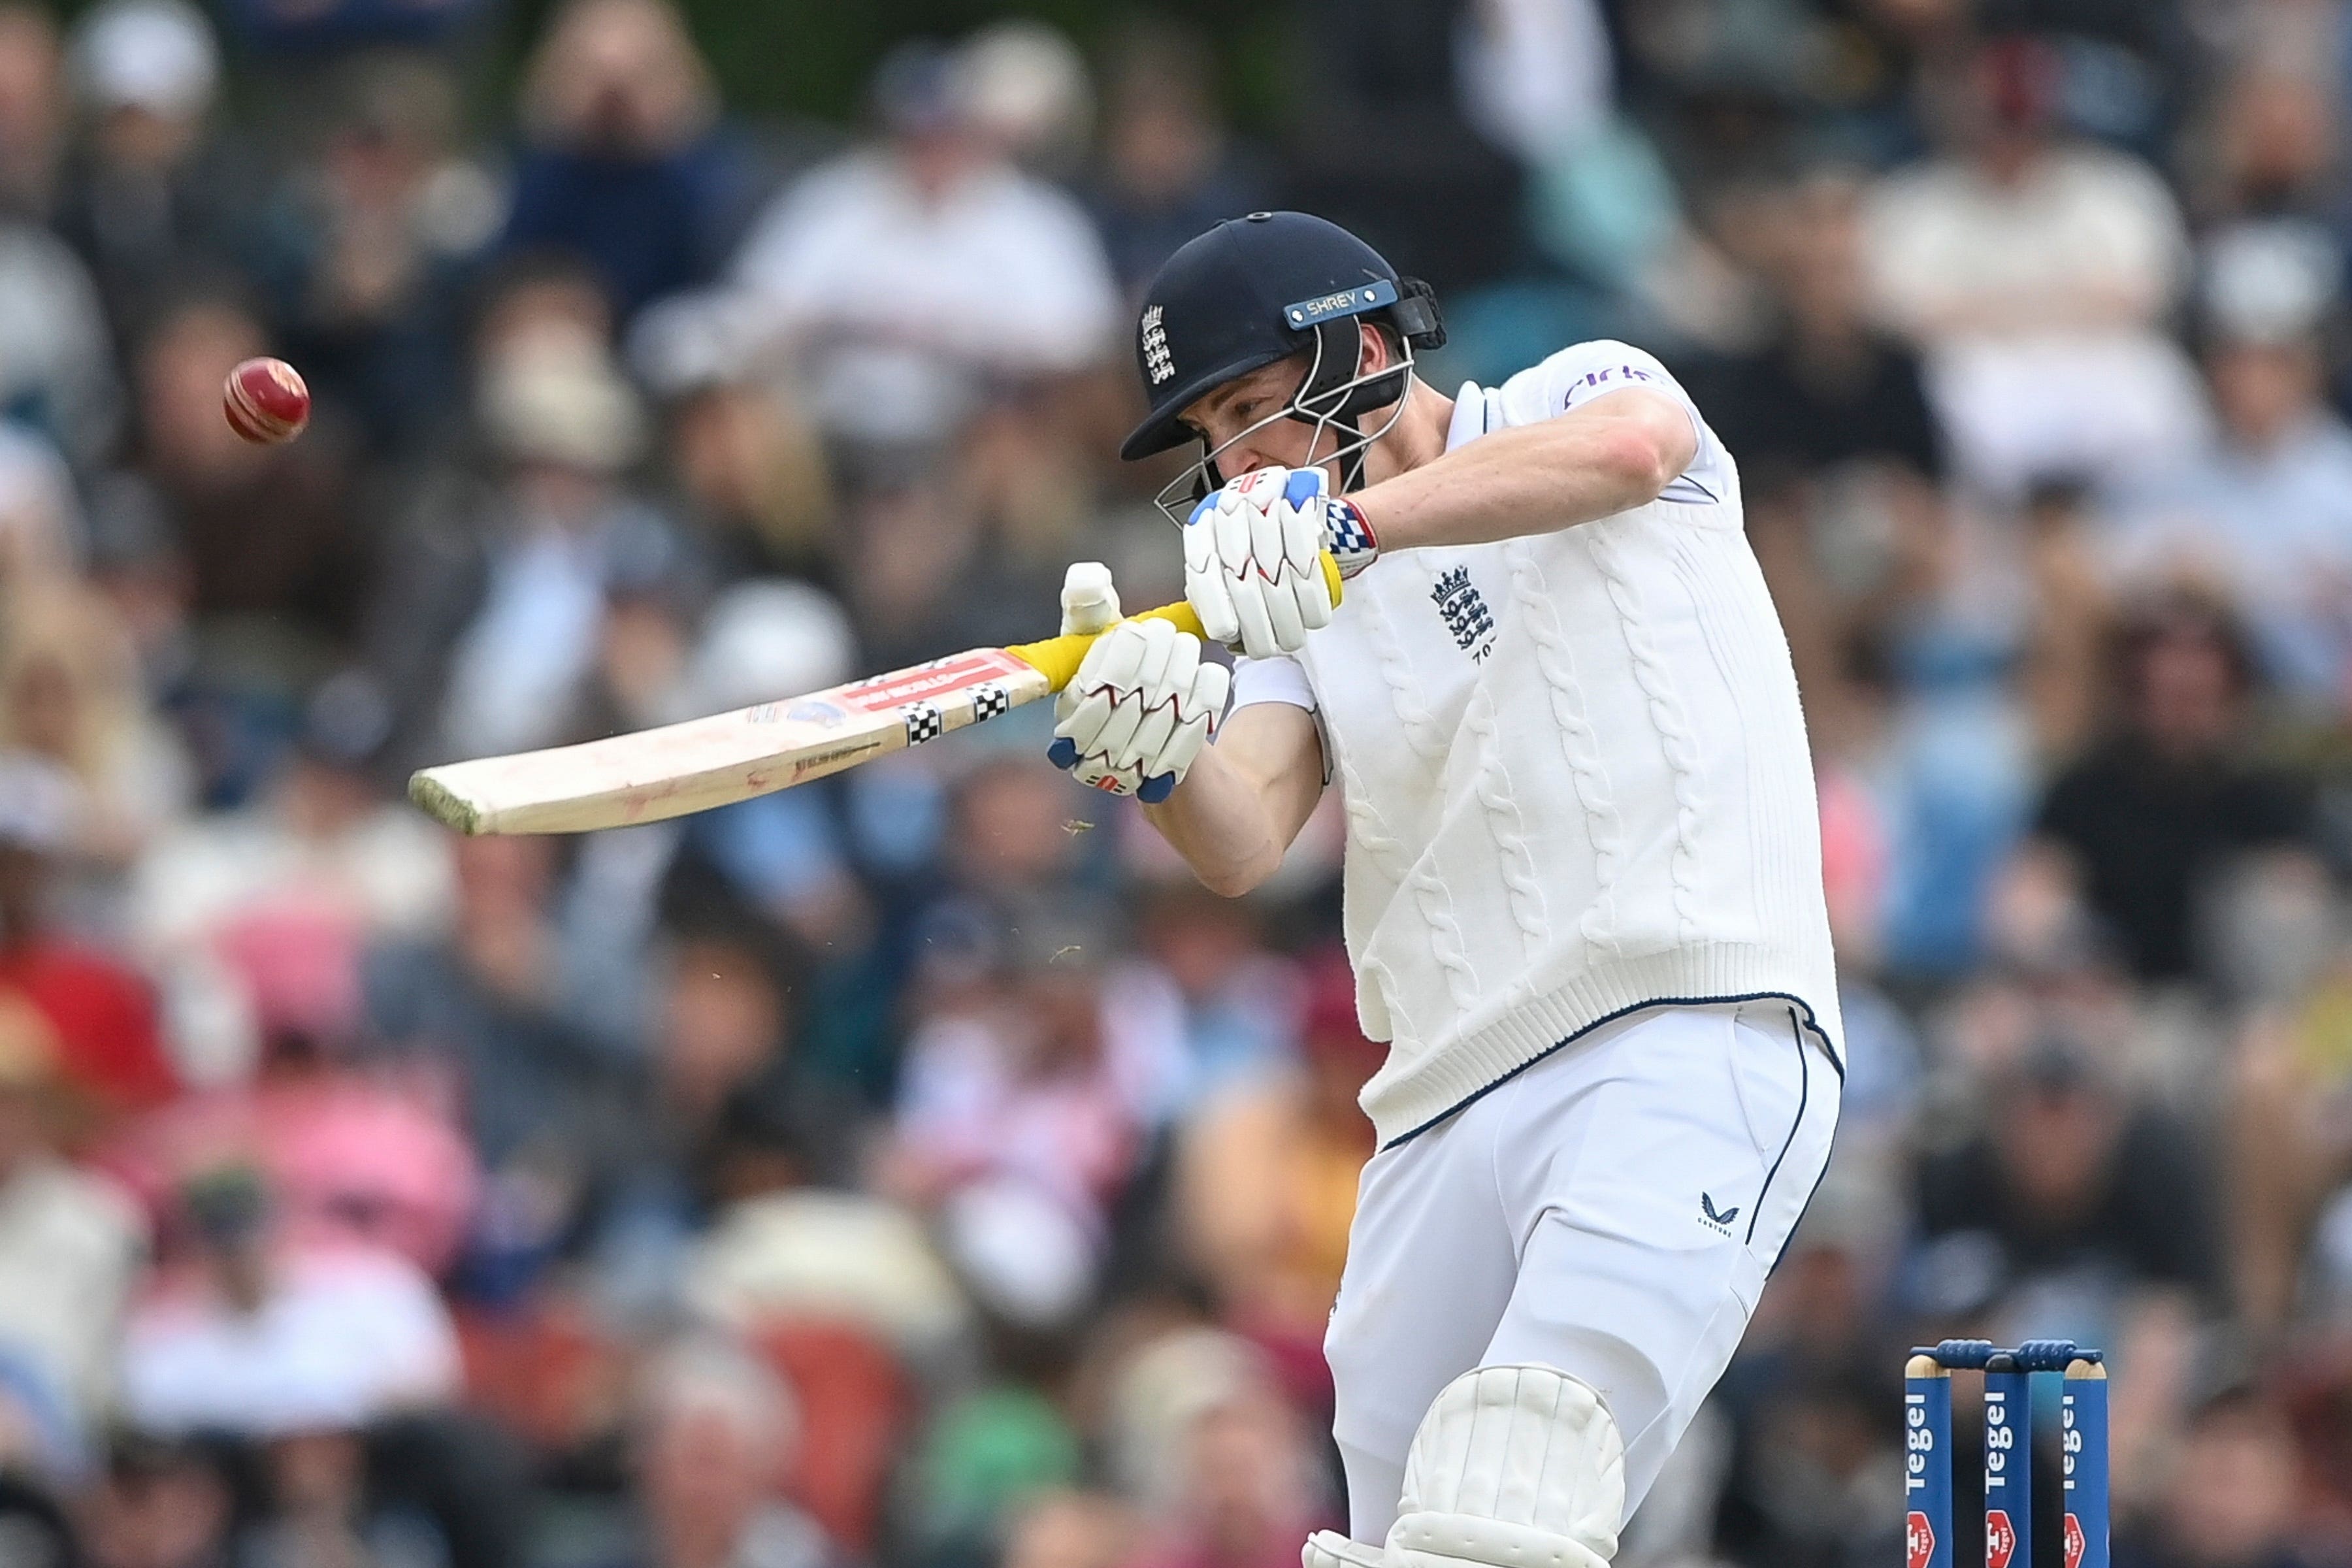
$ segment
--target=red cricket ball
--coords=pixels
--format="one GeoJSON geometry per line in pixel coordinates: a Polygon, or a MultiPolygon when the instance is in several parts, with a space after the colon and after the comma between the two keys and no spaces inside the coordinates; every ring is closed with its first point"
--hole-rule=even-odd
{"type": "Polygon", "coordinates": [[[224,386],[224,410],[227,424],[243,440],[266,446],[289,441],[303,429],[310,416],[310,396],[299,374],[282,360],[264,357],[247,360],[232,369],[224,386]]]}

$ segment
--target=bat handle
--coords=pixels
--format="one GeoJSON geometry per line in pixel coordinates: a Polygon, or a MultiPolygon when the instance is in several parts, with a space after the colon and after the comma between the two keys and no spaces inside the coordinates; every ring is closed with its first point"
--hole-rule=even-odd
{"type": "MultiPolygon", "coordinates": [[[[1079,665],[1101,633],[1067,634],[1004,649],[1045,674],[1051,691],[1059,692],[1074,679],[1079,665]]],[[[1177,602],[1124,618],[1137,620],[1163,620],[1174,625],[1179,630],[1198,637],[1205,636],[1196,613],[1188,602],[1177,602]]],[[[1333,557],[1326,551],[1320,562],[1335,606],[1341,599],[1341,581],[1333,557]]]]}

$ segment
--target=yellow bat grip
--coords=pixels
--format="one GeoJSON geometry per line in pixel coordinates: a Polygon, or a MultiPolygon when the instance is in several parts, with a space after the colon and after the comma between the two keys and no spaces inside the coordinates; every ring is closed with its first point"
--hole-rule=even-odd
{"type": "MultiPolygon", "coordinates": [[[[1070,634],[1009,647],[1004,650],[1035,668],[1047,678],[1050,691],[1059,692],[1069,683],[1100,633],[1070,634]]],[[[1193,637],[1204,636],[1198,616],[1188,602],[1180,602],[1140,613],[1124,619],[1166,621],[1193,637]]],[[[1332,555],[1325,551],[1320,563],[1335,605],[1341,601],[1341,580],[1332,555]]]]}

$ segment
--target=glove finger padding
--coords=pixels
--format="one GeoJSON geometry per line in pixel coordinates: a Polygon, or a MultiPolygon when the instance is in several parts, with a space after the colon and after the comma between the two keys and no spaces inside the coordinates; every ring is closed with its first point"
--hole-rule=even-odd
{"type": "Polygon", "coordinates": [[[1322,500],[1328,487],[1323,471],[1317,468],[1294,471],[1289,477],[1278,511],[1282,524],[1281,540],[1283,559],[1282,585],[1290,594],[1301,627],[1300,641],[1303,646],[1304,632],[1328,626],[1334,610],[1329,586],[1321,568],[1321,557],[1327,542],[1322,500]]]}
{"type": "MultiPolygon", "coordinates": [[[[1257,527],[1267,521],[1262,513],[1231,490],[1221,494],[1213,521],[1215,529],[1216,569],[1223,578],[1238,626],[1238,637],[1244,651],[1253,658],[1270,658],[1282,651],[1268,612],[1266,584],[1255,552],[1257,527]]],[[[1273,571],[1279,560],[1278,550],[1265,560],[1264,570],[1273,571]]]]}
{"type": "MultiPolygon", "coordinates": [[[[1099,634],[1120,620],[1120,603],[1108,568],[1100,563],[1074,563],[1067,568],[1062,590],[1060,636],[1099,634]]],[[[1056,721],[1066,720],[1078,705],[1080,695],[1075,680],[1055,696],[1056,721]]]]}
{"type": "Polygon", "coordinates": [[[1256,569],[1256,590],[1264,600],[1276,651],[1292,654],[1304,647],[1307,626],[1301,611],[1298,581],[1291,563],[1290,536],[1298,532],[1304,520],[1287,501],[1277,501],[1270,511],[1257,515],[1253,525],[1253,555],[1256,569]]]}
{"type": "Polygon", "coordinates": [[[1222,566],[1219,547],[1218,516],[1221,504],[1231,504],[1231,499],[1222,491],[1199,502],[1184,531],[1187,598],[1202,623],[1204,636],[1228,647],[1239,639],[1241,631],[1231,584],[1222,566]]]}
{"type": "Polygon", "coordinates": [[[1167,745],[1194,689],[1200,664],[1198,638],[1172,636],[1163,639],[1167,647],[1164,661],[1147,681],[1144,689],[1168,693],[1167,698],[1144,709],[1139,722],[1129,744],[1129,757],[1123,759],[1114,752],[1114,760],[1141,761],[1158,756],[1167,745]]]}
{"type": "Polygon", "coordinates": [[[1179,634],[1168,622],[1132,622],[1133,633],[1120,632],[1121,649],[1115,679],[1117,705],[1088,750],[1099,753],[1114,767],[1123,767],[1136,761],[1133,741],[1149,708],[1165,698],[1165,681],[1170,648],[1179,634]]]}
{"type": "Polygon", "coordinates": [[[1554,1367],[1528,1364],[1480,1368],[1446,1385],[1423,1420],[1409,1452],[1399,1515],[1387,1538],[1387,1568],[1602,1568],[1614,1554],[1624,1500],[1622,1438],[1597,1390],[1554,1367]]]}
{"type": "Polygon", "coordinates": [[[1146,752],[1141,762],[1150,778],[1169,776],[1173,784],[1182,778],[1220,722],[1230,694],[1230,672],[1221,665],[1204,664],[1200,667],[1189,698],[1170,707],[1176,719],[1167,740],[1153,753],[1146,752]]]}
{"type": "Polygon", "coordinates": [[[1057,724],[1050,758],[1089,787],[1118,794],[1143,793],[1148,799],[1161,799],[1192,764],[1230,693],[1230,674],[1223,667],[1202,662],[1200,640],[1163,621],[1127,621],[1103,634],[1083,661],[1066,693],[1076,699],[1057,724]]]}

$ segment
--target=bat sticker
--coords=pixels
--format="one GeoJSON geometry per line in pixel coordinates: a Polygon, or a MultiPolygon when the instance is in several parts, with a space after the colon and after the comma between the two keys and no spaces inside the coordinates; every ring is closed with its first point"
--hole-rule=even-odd
{"type": "Polygon", "coordinates": [[[940,710],[935,704],[920,703],[908,706],[903,713],[908,746],[916,746],[936,738],[946,731],[940,710]]]}

